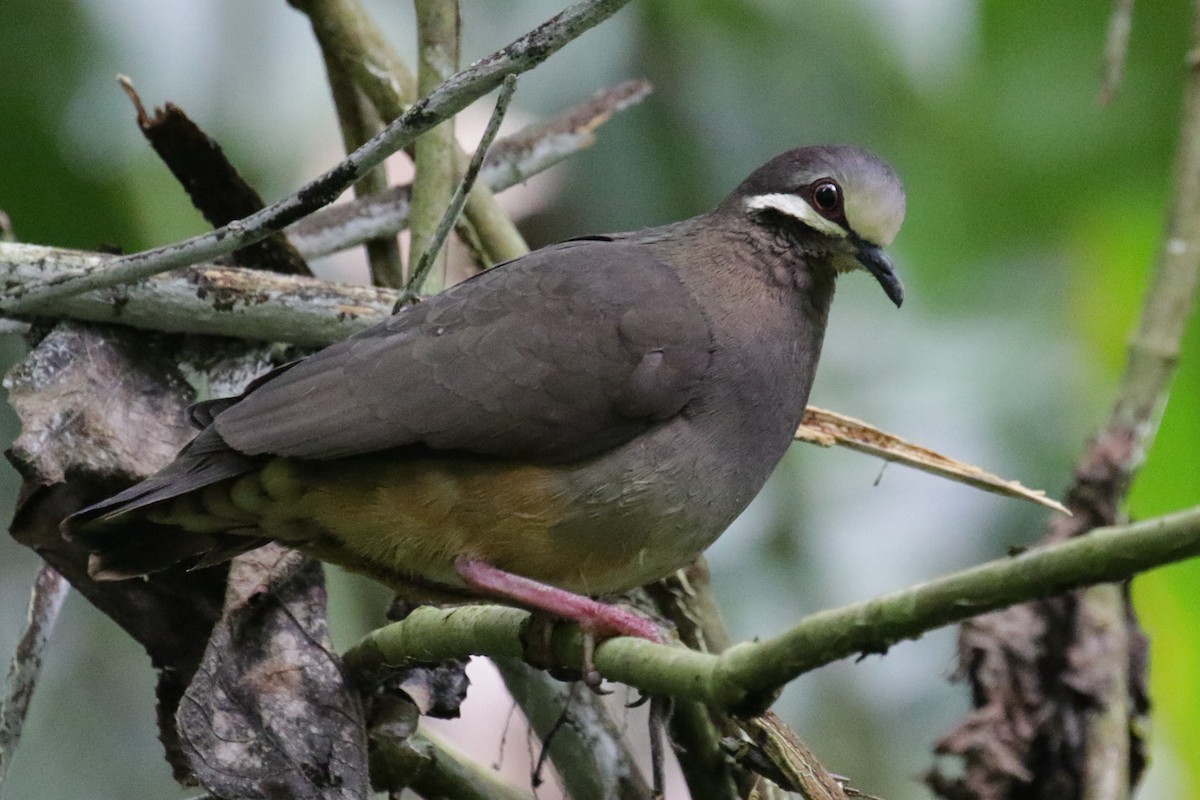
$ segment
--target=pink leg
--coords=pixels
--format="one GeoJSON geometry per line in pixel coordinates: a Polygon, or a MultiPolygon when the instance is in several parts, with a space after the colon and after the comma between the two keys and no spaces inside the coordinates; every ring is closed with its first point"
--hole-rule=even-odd
{"type": "Polygon", "coordinates": [[[617,606],[607,604],[502,570],[487,563],[463,555],[455,560],[455,569],[469,587],[487,595],[513,602],[527,608],[538,610],[575,622],[587,633],[611,636],[632,636],[660,643],[664,641],[657,629],[649,620],[617,606]]]}

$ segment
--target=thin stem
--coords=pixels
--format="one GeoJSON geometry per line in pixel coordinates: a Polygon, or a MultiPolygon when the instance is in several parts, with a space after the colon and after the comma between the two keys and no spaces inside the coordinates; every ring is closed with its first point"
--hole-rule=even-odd
{"type": "Polygon", "coordinates": [[[456,189],[446,210],[413,271],[400,302],[402,304],[413,301],[417,298],[426,277],[434,265],[435,258],[451,229],[460,215],[481,168],[486,152],[495,138],[515,91],[517,78],[511,74],[504,81],[488,125],[463,178],[456,189]]]}
{"type": "Polygon", "coordinates": [[[0,798],[4,795],[7,774],[20,739],[32,696],[40,675],[44,650],[71,585],[53,568],[43,562],[37,573],[30,598],[25,624],[7,673],[4,695],[0,699],[0,798]]]}
{"type": "Polygon", "coordinates": [[[1114,98],[1122,81],[1128,47],[1128,42],[1132,27],[1134,0],[1115,0],[1113,10],[1110,16],[1105,45],[1103,75],[1100,96],[1101,105],[1109,105],[1114,98]]]}
{"type": "MultiPolygon", "coordinates": [[[[641,101],[652,91],[646,81],[629,81],[603,90],[584,102],[541,122],[529,126],[514,134],[499,138],[489,150],[471,197],[476,197],[483,183],[496,193],[520,183],[592,145],[595,141],[595,130],[613,115],[641,101]]],[[[376,236],[394,235],[407,226],[410,212],[411,190],[409,186],[396,186],[378,194],[324,208],[287,228],[289,238],[307,259],[322,256],[357,245],[376,236]]]]}

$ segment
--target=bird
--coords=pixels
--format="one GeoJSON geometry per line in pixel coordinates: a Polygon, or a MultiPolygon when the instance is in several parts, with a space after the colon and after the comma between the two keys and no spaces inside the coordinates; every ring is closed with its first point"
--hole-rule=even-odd
{"type": "Polygon", "coordinates": [[[199,432],[167,467],[130,488],[67,517],[61,531],[90,550],[89,573],[97,580],[125,579],[172,567],[210,566],[271,540],[429,597],[498,600],[579,623],[586,633],[659,639],[652,622],[604,598],[663,578],[697,558],[752,501],[785,453],[807,405],[838,275],[858,270],[871,274],[898,308],[903,286],[883,248],[892,243],[905,216],[903,183],[888,163],[856,145],[793,148],[756,169],[712,211],[679,222],[625,233],[586,236],[551,245],[478,274],[363,331],[256,378],[240,396],[200,402],[189,413],[199,432]]]}

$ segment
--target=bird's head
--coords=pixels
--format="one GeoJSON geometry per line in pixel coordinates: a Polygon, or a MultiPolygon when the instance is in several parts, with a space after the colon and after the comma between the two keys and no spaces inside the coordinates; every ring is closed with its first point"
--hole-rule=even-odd
{"type": "Polygon", "coordinates": [[[890,299],[899,307],[903,298],[903,287],[890,261],[881,248],[894,241],[905,214],[905,194],[899,178],[889,165],[868,151],[854,146],[815,146],[792,150],[773,159],[755,171],[737,188],[726,202],[735,205],[757,225],[771,226],[799,224],[817,238],[838,272],[862,268],[874,275],[890,299]]]}

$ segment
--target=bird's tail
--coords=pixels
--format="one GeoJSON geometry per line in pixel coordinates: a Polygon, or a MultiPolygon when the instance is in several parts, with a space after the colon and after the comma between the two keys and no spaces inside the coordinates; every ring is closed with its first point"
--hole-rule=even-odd
{"type": "Polygon", "coordinates": [[[250,515],[244,530],[204,513],[204,497],[228,498],[228,483],[261,467],[260,460],[229,449],[214,429],[203,430],[166,468],[116,495],[72,514],[60,525],[63,535],[92,551],[88,572],[97,580],[115,580],[133,577],[177,565],[195,568],[211,565],[263,544],[267,540],[256,536],[250,515]]]}

